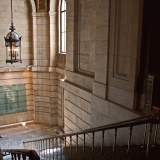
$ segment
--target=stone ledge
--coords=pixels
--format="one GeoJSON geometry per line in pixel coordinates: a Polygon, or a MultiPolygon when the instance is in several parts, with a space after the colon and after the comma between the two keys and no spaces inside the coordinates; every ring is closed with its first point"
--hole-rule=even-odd
{"type": "MultiPolygon", "coordinates": [[[[9,124],[5,125],[1,125],[0,128],[0,129],[9,128],[15,126],[22,126],[22,123],[24,122],[19,122],[17,123],[9,124]]],[[[34,120],[30,120],[32,121],[25,121],[26,124],[30,124],[35,123],[34,120]]]]}

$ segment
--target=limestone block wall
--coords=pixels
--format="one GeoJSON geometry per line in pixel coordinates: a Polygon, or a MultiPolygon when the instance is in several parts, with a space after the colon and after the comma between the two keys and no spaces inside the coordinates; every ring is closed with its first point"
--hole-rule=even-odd
{"type": "Polygon", "coordinates": [[[35,72],[34,75],[34,91],[35,111],[35,122],[37,123],[41,123],[53,125],[63,126],[63,107],[62,109],[63,101],[62,97],[63,91],[61,86],[60,88],[60,79],[62,79],[64,75],[63,70],[59,69],[58,68],[56,72],[56,67],[54,72],[35,72]]]}
{"type": "Polygon", "coordinates": [[[37,13],[32,13],[33,23],[33,30],[34,28],[33,34],[34,44],[33,42],[34,48],[34,65],[37,66],[48,67],[50,64],[50,36],[49,38],[50,31],[49,26],[50,28],[49,17],[49,13],[47,12],[39,12],[37,13]]]}
{"type": "MultiPolygon", "coordinates": [[[[104,125],[106,125],[132,119],[140,117],[142,114],[137,111],[132,111],[118,105],[110,101],[105,100],[93,95],[92,98],[92,110],[91,125],[92,127],[96,127],[104,125]]],[[[133,136],[131,141],[137,144],[141,144],[142,142],[145,126],[140,126],[142,127],[137,127],[133,129],[133,133],[132,134],[133,136]]],[[[117,144],[122,145],[127,144],[128,139],[126,137],[130,136],[129,135],[129,128],[124,128],[126,129],[119,129],[117,135],[117,144]]],[[[105,145],[111,146],[114,142],[114,134],[115,134],[114,130],[110,130],[105,132],[105,145]]],[[[102,137],[101,133],[99,133],[95,135],[96,139],[96,145],[100,145],[100,141],[97,141],[102,137]]]]}
{"type": "Polygon", "coordinates": [[[35,109],[35,122],[38,123],[46,123],[50,124],[51,123],[50,118],[51,118],[50,111],[50,106],[49,89],[50,85],[49,78],[49,73],[45,73],[37,72],[38,73],[34,73],[34,93],[35,109]]]}
{"type": "Polygon", "coordinates": [[[79,4],[79,28],[78,33],[79,31],[78,42],[79,47],[78,54],[79,58],[78,69],[79,71],[94,75],[95,65],[95,49],[96,31],[96,1],[94,0],[90,1],[86,1],[80,0],[78,6],[79,4]]]}
{"type": "Polygon", "coordinates": [[[77,131],[86,129],[91,127],[91,93],[71,84],[61,81],[61,85],[64,89],[65,87],[64,94],[64,120],[65,124],[64,128],[65,132],[77,131]]]}
{"type": "Polygon", "coordinates": [[[35,110],[35,122],[37,123],[52,124],[52,118],[50,117],[54,116],[55,118],[53,122],[55,126],[56,124],[57,126],[57,102],[56,104],[57,99],[56,97],[58,81],[57,78],[57,74],[42,72],[37,72],[35,73],[34,74],[34,92],[35,110]]]}
{"type": "MultiPolygon", "coordinates": [[[[134,110],[137,102],[136,99],[136,85],[139,67],[140,43],[141,15],[140,8],[142,8],[142,1],[128,0],[130,1],[116,0],[111,1],[107,0],[81,0],[78,2],[75,0],[67,0],[67,38],[66,69],[66,76],[65,81],[61,81],[61,85],[64,89],[64,124],[66,132],[71,131],[80,130],[91,127],[96,127],[138,117],[144,114],[134,110]],[[85,67],[85,62],[88,62],[86,72],[84,68],[80,68],[79,66],[85,67]],[[91,61],[94,64],[92,69],[88,66],[91,61]],[[89,110],[86,110],[87,103],[89,106],[89,110]],[[79,99],[84,101],[83,103],[79,103],[79,99]],[[78,28],[76,27],[78,19],[78,28]],[[76,36],[78,31],[78,39],[76,36]],[[91,70],[92,74],[89,73],[91,70]]],[[[128,132],[118,131],[122,134],[118,137],[119,144],[124,144],[123,137],[127,136],[128,132]]],[[[105,134],[107,134],[109,138],[109,143],[113,142],[114,131],[105,134]]],[[[134,133],[138,140],[134,139],[135,142],[138,142],[141,136],[138,130],[134,133]]]]}
{"type": "MultiPolygon", "coordinates": [[[[62,126],[60,127],[64,126],[64,90],[60,85],[61,78],[62,79],[64,79],[64,70],[60,69],[61,68],[56,68],[57,78],[58,78],[57,93],[57,114],[58,126],[62,126]]],[[[52,116],[53,118],[54,120],[54,116],[52,116]]]]}
{"type": "Polygon", "coordinates": [[[33,76],[32,72],[23,70],[25,71],[9,72],[0,72],[0,78],[1,76],[0,83],[1,86],[10,85],[24,84],[26,88],[26,100],[27,110],[26,112],[22,112],[13,114],[5,115],[0,116],[0,125],[3,125],[15,123],[29,121],[34,120],[34,103],[33,86],[33,76]]]}
{"type": "MultiPolygon", "coordinates": [[[[12,2],[13,4],[13,22],[16,29],[15,32],[16,32],[20,35],[18,36],[22,36],[22,53],[23,65],[31,65],[32,63],[33,58],[32,43],[32,28],[31,11],[31,7],[28,0],[15,0],[12,2]]],[[[11,26],[11,1],[9,0],[1,0],[0,3],[0,18],[1,24],[0,29],[0,33],[2,37],[0,39],[0,66],[11,66],[10,64],[6,64],[6,49],[4,39],[3,37],[6,37],[7,33],[9,33],[10,32],[9,27],[11,26]]],[[[22,65],[19,63],[15,64],[13,65],[22,65]]]]}

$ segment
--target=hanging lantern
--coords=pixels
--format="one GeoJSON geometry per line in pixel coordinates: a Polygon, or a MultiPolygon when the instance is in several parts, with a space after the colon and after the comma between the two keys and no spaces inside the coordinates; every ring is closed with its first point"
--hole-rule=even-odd
{"type": "Polygon", "coordinates": [[[12,31],[8,33],[6,37],[4,37],[5,41],[6,51],[6,63],[12,63],[10,64],[18,62],[22,63],[21,56],[21,37],[19,37],[19,35],[15,32],[14,31],[15,29],[13,25],[13,19],[12,4],[12,0],[11,1],[11,25],[9,29],[12,31]]]}

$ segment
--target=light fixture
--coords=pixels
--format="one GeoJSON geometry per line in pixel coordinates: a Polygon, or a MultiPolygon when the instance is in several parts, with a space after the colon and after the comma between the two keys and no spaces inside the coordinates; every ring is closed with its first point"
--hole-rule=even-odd
{"type": "Polygon", "coordinates": [[[21,122],[22,126],[26,126],[26,122],[21,122]]]}
{"type": "Polygon", "coordinates": [[[15,63],[19,62],[22,63],[21,56],[21,37],[19,37],[19,35],[15,32],[14,31],[15,29],[13,25],[13,17],[12,4],[12,0],[11,1],[11,25],[9,29],[12,31],[8,33],[6,37],[4,37],[5,41],[6,51],[6,63],[15,63]]]}

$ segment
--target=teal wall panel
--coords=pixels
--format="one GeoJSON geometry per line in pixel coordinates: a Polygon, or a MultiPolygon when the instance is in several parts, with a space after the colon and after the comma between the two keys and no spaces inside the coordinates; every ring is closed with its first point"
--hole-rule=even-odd
{"type": "Polygon", "coordinates": [[[16,113],[21,112],[25,112],[27,111],[26,100],[26,89],[25,84],[21,84],[17,85],[5,86],[0,86],[0,115],[4,115],[16,113]]]}

